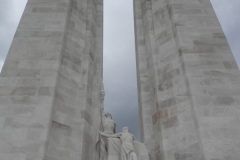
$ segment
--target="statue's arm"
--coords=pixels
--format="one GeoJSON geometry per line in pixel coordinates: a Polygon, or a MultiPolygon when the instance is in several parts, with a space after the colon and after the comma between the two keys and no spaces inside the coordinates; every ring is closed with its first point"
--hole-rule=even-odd
{"type": "Polygon", "coordinates": [[[110,134],[106,134],[104,133],[99,131],[99,133],[103,136],[107,137],[108,138],[117,138],[121,136],[121,133],[109,135],[110,134]]]}

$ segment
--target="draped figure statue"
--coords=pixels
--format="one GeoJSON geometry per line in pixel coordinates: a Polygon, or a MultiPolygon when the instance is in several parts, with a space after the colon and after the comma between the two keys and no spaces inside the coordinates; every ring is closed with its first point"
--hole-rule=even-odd
{"type": "MultiPolygon", "coordinates": [[[[110,135],[115,134],[115,130],[116,126],[115,122],[112,119],[112,118],[111,114],[107,113],[105,114],[103,110],[102,111],[102,127],[103,133],[110,135]]],[[[100,160],[107,160],[107,138],[102,136],[100,136],[100,160]]]]}
{"type": "Polygon", "coordinates": [[[138,160],[133,144],[133,140],[137,140],[136,139],[133,135],[128,132],[128,127],[123,127],[123,132],[116,134],[106,134],[102,132],[100,132],[101,135],[105,137],[112,138],[120,138],[121,142],[121,150],[120,159],[123,160],[138,160]]]}
{"type": "Polygon", "coordinates": [[[99,148],[100,154],[100,160],[149,160],[149,154],[147,149],[145,145],[144,144],[139,142],[133,135],[128,132],[128,127],[123,127],[123,131],[119,133],[115,134],[115,127],[116,127],[115,123],[112,119],[110,114],[106,113],[108,114],[104,114],[103,125],[103,132],[99,131],[100,135],[100,150],[99,148]]]}
{"type": "MultiPolygon", "coordinates": [[[[100,110],[101,120],[99,128],[99,130],[106,134],[110,135],[115,134],[116,125],[112,118],[111,114],[107,113],[105,115],[104,110],[104,106],[103,104],[105,95],[103,83],[101,86],[101,92],[100,94],[102,102],[101,101],[101,106],[100,110]]],[[[97,139],[96,148],[98,150],[99,154],[99,160],[108,160],[108,147],[107,149],[108,143],[107,138],[103,136],[98,135],[97,139]]]]}
{"type": "Polygon", "coordinates": [[[149,160],[149,155],[146,146],[142,143],[138,142],[134,136],[128,132],[128,127],[123,127],[123,132],[116,134],[115,133],[116,125],[112,118],[111,114],[107,113],[105,115],[103,104],[105,93],[103,88],[103,84],[102,83],[101,90],[101,97],[102,101],[100,110],[101,120],[99,128],[99,133],[97,139],[96,147],[99,154],[99,160],[149,160]]]}

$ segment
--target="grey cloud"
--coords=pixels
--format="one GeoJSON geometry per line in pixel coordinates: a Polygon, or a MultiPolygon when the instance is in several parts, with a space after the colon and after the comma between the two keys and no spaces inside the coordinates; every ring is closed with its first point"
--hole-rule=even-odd
{"type": "Polygon", "coordinates": [[[2,61],[4,60],[0,60],[0,71],[2,67],[4,62],[2,61]]]}
{"type": "Polygon", "coordinates": [[[10,46],[15,32],[21,16],[25,5],[27,1],[28,0],[2,0],[0,3],[0,38],[1,36],[0,43],[0,72],[4,61],[10,46]]]}
{"type": "Polygon", "coordinates": [[[111,0],[104,0],[105,7],[104,14],[105,15],[104,20],[104,73],[104,81],[106,94],[105,103],[105,111],[110,112],[113,116],[114,121],[117,123],[117,131],[120,132],[123,126],[129,126],[130,132],[134,134],[138,140],[140,139],[139,124],[139,118],[137,98],[136,72],[135,51],[134,33],[133,12],[133,3],[128,0],[115,1],[111,0]]]}
{"type": "Polygon", "coordinates": [[[240,29],[239,31],[240,25],[240,21],[239,17],[240,13],[239,7],[240,5],[240,1],[238,0],[233,0],[229,1],[223,0],[211,0],[217,15],[227,39],[232,50],[236,60],[239,66],[240,66],[240,29]]]}

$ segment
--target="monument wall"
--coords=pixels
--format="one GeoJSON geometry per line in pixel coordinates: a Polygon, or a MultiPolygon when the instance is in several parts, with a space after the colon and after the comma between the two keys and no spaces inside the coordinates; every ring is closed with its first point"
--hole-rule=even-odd
{"type": "Polygon", "coordinates": [[[15,35],[7,57],[0,76],[0,160],[67,160],[80,160],[93,159],[97,158],[97,154],[95,150],[95,139],[97,136],[100,119],[100,108],[101,100],[100,95],[102,79],[103,23],[103,2],[100,0],[28,0],[26,7],[15,35]]]}
{"type": "Polygon", "coordinates": [[[140,119],[142,139],[150,150],[152,159],[161,160],[232,160],[239,159],[239,140],[240,136],[239,115],[240,106],[239,102],[240,94],[240,77],[239,70],[217,18],[212,6],[209,0],[134,0],[136,48],[139,101],[140,119]]]}

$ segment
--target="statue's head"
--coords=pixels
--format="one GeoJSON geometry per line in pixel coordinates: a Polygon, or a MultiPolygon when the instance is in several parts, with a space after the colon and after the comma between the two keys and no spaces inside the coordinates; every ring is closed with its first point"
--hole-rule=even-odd
{"type": "Polygon", "coordinates": [[[129,127],[127,126],[125,128],[124,126],[122,130],[124,131],[122,132],[128,132],[129,131],[129,127]]]}
{"type": "Polygon", "coordinates": [[[110,113],[106,113],[105,116],[107,118],[113,119],[112,118],[112,117],[110,113]]]}

